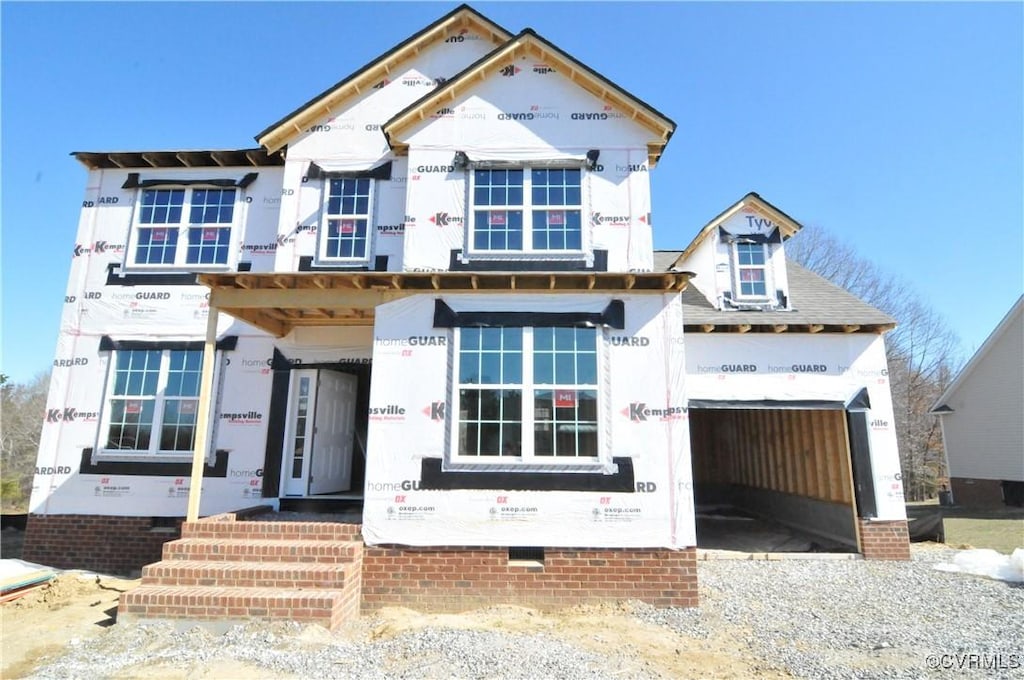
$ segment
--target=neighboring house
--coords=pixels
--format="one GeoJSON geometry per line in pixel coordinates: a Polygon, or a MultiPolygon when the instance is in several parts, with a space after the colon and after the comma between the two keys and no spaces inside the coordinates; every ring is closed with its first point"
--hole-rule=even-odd
{"type": "Polygon", "coordinates": [[[446,604],[498,597],[566,602],[609,593],[670,605],[696,603],[695,501],[732,503],[849,545],[870,557],[907,557],[906,528],[882,337],[894,321],[784,259],[783,243],[800,225],[752,193],[713,221],[678,256],[652,252],[650,176],[676,126],[666,116],[527,29],[515,36],[463,5],[258,134],[257,150],[75,153],[89,171],[33,491],[25,557],[57,565],[124,570],[155,560],[183,516],[208,515],[263,503],[282,508],[336,508],[340,502],[362,503],[363,567],[386,573],[394,587],[363,587],[363,603],[446,604]],[[532,581],[507,566],[523,555],[548,566],[532,581]],[[427,564],[444,564],[445,584],[416,580],[427,564]],[[497,560],[484,587],[479,560],[497,560]]]}
{"type": "Polygon", "coordinates": [[[962,506],[1024,505],[1024,362],[1024,296],[1017,301],[933,406],[932,410],[940,419],[953,502],[962,506]]]}

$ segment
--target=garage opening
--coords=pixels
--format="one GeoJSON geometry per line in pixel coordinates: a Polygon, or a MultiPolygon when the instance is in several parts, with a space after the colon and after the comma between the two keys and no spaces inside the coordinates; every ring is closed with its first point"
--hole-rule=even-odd
{"type": "Polygon", "coordinates": [[[858,545],[849,415],[841,403],[824,402],[812,407],[805,403],[775,402],[770,407],[750,404],[691,401],[689,413],[697,516],[697,542],[699,548],[760,552],[857,552],[858,545]]]}

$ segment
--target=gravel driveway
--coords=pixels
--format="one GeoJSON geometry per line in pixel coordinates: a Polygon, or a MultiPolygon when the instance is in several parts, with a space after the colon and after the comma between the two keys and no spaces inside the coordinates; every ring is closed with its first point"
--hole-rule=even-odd
{"type": "Polygon", "coordinates": [[[830,678],[1024,677],[1024,587],[931,569],[934,563],[951,560],[954,550],[926,545],[914,546],[912,563],[814,560],[700,562],[701,609],[655,609],[633,601],[544,613],[520,607],[498,607],[455,615],[425,615],[395,608],[364,618],[333,634],[317,627],[281,624],[238,627],[217,636],[197,628],[180,634],[168,626],[113,626],[94,638],[72,645],[63,656],[36,671],[37,678],[161,677],[216,678],[236,677],[469,678],[749,677],[753,676],[830,678]]]}

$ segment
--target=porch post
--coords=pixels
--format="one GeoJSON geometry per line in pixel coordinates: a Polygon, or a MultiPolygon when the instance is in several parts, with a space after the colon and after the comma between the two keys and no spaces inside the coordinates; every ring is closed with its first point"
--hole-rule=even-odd
{"type": "Polygon", "coordinates": [[[210,422],[217,329],[219,311],[210,301],[202,364],[191,475],[186,521],[192,522],[198,519],[204,467],[206,463],[206,456],[209,446],[210,422]]]}

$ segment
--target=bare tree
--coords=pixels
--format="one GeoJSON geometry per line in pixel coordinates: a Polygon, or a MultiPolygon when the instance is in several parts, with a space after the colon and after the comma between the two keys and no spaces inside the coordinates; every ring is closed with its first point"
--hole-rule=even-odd
{"type": "Polygon", "coordinates": [[[24,512],[27,508],[44,417],[49,381],[49,373],[41,373],[24,384],[10,383],[5,375],[0,382],[0,477],[2,481],[2,507],[4,512],[24,512]]]}
{"type": "Polygon", "coordinates": [[[886,336],[886,348],[904,487],[907,500],[923,500],[934,496],[946,474],[938,420],[928,412],[930,407],[950,382],[961,359],[960,341],[941,316],[921,298],[905,280],[885,272],[856,252],[851,246],[819,227],[808,227],[787,244],[787,255],[791,258],[895,318],[899,326],[886,336]]]}

